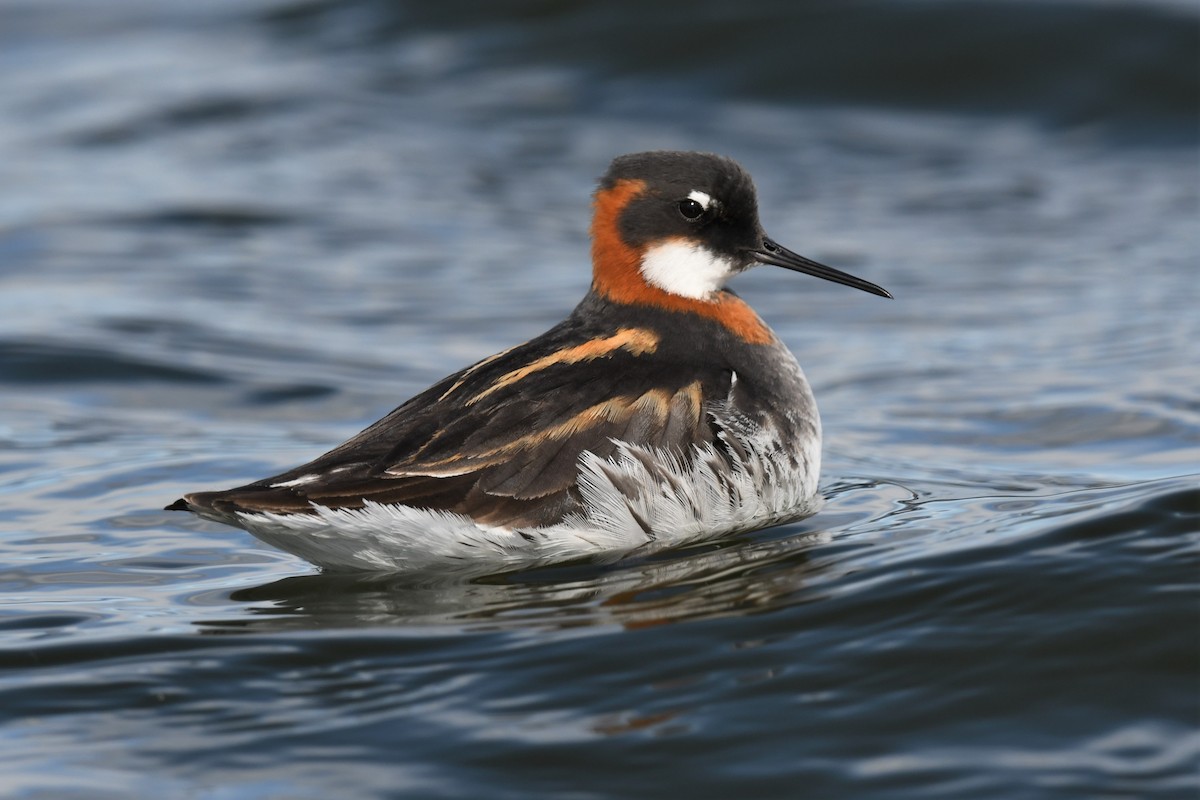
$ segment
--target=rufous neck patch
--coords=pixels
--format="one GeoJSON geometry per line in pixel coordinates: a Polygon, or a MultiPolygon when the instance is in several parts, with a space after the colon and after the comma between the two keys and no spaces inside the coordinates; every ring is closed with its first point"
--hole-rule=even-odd
{"type": "Polygon", "coordinates": [[[646,189],[645,181],[625,179],[595,194],[592,230],[593,289],[600,295],[613,302],[634,305],[648,305],[683,313],[694,313],[714,320],[745,342],[753,344],[767,344],[774,340],[772,332],[749,305],[731,293],[718,291],[712,299],[699,299],[673,294],[647,282],[640,268],[644,253],[626,243],[620,234],[619,221],[623,210],[646,189]]]}

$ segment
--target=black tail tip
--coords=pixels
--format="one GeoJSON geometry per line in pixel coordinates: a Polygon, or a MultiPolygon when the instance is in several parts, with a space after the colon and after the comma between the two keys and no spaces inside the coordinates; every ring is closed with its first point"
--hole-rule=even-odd
{"type": "Polygon", "coordinates": [[[164,508],[164,510],[181,511],[189,511],[190,507],[185,499],[181,498],[164,508]]]}

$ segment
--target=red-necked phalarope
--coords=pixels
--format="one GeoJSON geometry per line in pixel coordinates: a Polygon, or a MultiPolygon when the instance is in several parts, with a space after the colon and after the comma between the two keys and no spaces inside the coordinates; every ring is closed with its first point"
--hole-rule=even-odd
{"type": "Polygon", "coordinates": [[[189,493],[169,507],[242,528],[268,543],[331,570],[513,569],[589,556],[616,557],[752,530],[809,516],[819,508],[820,422],[812,393],[795,358],[751,308],[724,285],[730,277],[758,264],[775,265],[889,297],[885,289],[793,253],[766,237],[758,218],[756,195],[750,176],[734,161],[713,154],[653,152],[621,156],[613,162],[595,194],[592,233],[593,281],[589,292],[566,320],[538,337],[458,371],[402,405],[339,447],[301,467],[227,491],[189,493]]]}

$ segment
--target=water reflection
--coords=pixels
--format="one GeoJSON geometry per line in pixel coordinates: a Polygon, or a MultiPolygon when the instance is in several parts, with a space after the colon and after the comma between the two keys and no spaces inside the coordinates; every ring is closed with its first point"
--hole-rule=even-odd
{"type": "Polygon", "coordinates": [[[808,555],[813,545],[829,541],[828,532],[795,525],[775,529],[759,536],[605,565],[588,564],[552,567],[485,578],[423,575],[319,575],[291,577],[231,593],[230,599],[251,605],[240,618],[198,622],[207,633],[253,632],[375,626],[452,626],[458,630],[559,629],[592,626],[646,627],[693,619],[757,613],[793,603],[806,591],[815,569],[808,555]]]}

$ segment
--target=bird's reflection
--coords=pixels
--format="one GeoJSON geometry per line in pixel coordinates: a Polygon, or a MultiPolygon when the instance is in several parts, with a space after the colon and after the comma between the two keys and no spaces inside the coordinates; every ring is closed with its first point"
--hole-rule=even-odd
{"type": "Polygon", "coordinates": [[[560,629],[607,625],[638,628],[691,619],[754,613],[793,603],[815,571],[807,555],[813,545],[829,540],[824,526],[818,529],[799,523],[720,543],[623,560],[614,564],[575,564],[486,577],[411,575],[347,575],[323,574],[288,578],[231,593],[230,599],[250,605],[247,614],[236,619],[199,622],[206,634],[330,628],[399,626],[445,626],[460,631],[542,628],[560,629]]]}

